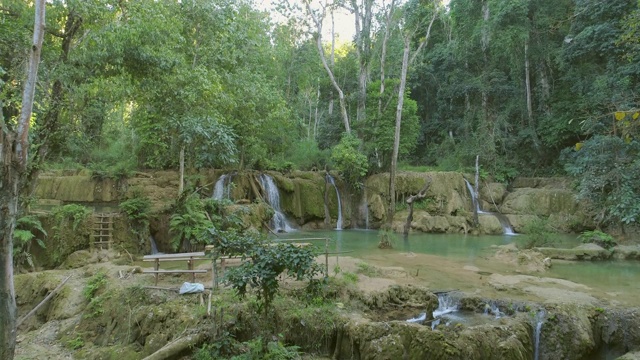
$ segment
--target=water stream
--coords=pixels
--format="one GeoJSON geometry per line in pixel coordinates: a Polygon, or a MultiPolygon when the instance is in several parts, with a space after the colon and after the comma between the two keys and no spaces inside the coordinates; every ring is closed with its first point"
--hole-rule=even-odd
{"type": "Polygon", "coordinates": [[[265,200],[274,210],[274,215],[271,221],[274,232],[289,232],[295,229],[290,225],[280,207],[280,196],[279,191],[272,177],[266,174],[261,174],[259,178],[261,184],[265,191],[265,200]]]}
{"type": "Polygon", "coordinates": [[[545,310],[541,308],[537,313],[534,319],[535,323],[534,338],[534,360],[539,360],[540,346],[540,339],[541,331],[544,321],[546,314],[545,310]]]}
{"type": "Polygon", "coordinates": [[[230,174],[222,174],[216,182],[214,186],[214,191],[212,197],[217,200],[228,199],[230,198],[230,192],[232,176],[234,176],[230,174]]]}
{"type": "Polygon", "coordinates": [[[340,194],[338,189],[335,183],[335,179],[329,174],[326,175],[327,180],[334,188],[336,192],[338,205],[338,217],[336,226],[336,230],[341,230],[343,229],[342,208],[340,194]]]}
{"type": "Polygon", "coordinates": [[[490,215],[496,217],[499,221],[502,227],[504,235],[516,235],[507,217],[500,213],[487,212],[482,210],[476,191],[466,179],[464,179],[472,200],[472,204],[478,215],[490,215]]]}
{"type": "Polygon", "coordinates": [[[149,238],[151,251],[151,255],[159,254],[158,253],[157,245],[154,238],[154,237],[150,235],[149,238]]]}

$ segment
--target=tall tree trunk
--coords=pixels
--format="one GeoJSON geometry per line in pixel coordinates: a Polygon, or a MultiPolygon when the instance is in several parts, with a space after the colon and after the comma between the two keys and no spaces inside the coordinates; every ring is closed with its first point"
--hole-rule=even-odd
{"type": "Polygon", "coordinates": [[[179,191],[178,195],[182,194],[184,190],[184,179],[185,159],[185,145],[182,145],[180,150],[179,157],[179,191]]]}
{"type": "MultiPolygon", "coordinates": [[[[335,64],[335,21],[333,7],[331,10],[331,21],[332,25],[331,32],[331,46],[330,63],[330,67],[333,71],[335,64]]],[[[329,101],[328,114],[330,118],[333,114],[334,100],[334,95],[332,90],[329,95],[329,101]]]]}
{"type": "Polygon", "coordinates": [[[414,34],[405,34],[404,39],[404,46],[400,85],[398,91],[398,100],[396,112],[396,121],[394,139],[394,144],[391,162],[389,185],[389,205],[387,217],[387,225],[391,226],[395,212],[395,178],[397,170],[397,163],[399,152],[400,133],[401,129],[402,114],[407,75],[409,64],[415,62],[420,52],[428,43],[432,26],[438,14],[437,8],[435,8],[424,38],[418,46],[410,61],[409,59],[411,39],[414,34]]]}
{"type": "Polygon", "coordinates": [[[16,312],[15,291],[13,281],[13,238],[18,212],[18,203],[20,191],[22,186],[21,179],[27,169],[28,149],[28,136],[32,110],[33,106],[37,74],[43,40],[45,19],[45,0],[36,0],[35,5],[35,15],[33,39],[27,71],[27,79],[23,94],[21,114],[19,119],[17,133],[11,132],[0,114],[0,160],[2,160],[0,178],[0,272],[0,330],[0,359],[10,360],[14,358],[16,339],[16,312]]]}
{"type": "Polygon", "coordinates": [[[384,93],[385,89],[385,68],[387,47],[387,43],[390,36],[391,30],[391,22],[393,14],[395,7],[395,0],[391,0],[390,8],[386,16],[386,26],[385,30],[381,49],[380,68],[380,78],[381,82],[380,87],[378,105],[378,116],[381,116],[382,112],[382,97],[384,93]]]}
{"type": "Polygon", "coordinates": [[[397,168],[397,162],[399,150],[400,134],[402,115],[403,104],[409,60],[410,44],[410,39],[408,36],[404,38],[404,46],[402,66],[400,84],[398,92],[398,102],[396,112],[396,120],[393,151],[392,155],[390,172],[389,193],[390,200],[389,205],[387,219],[387,225],[391,226],[395,212],[395,180],[397,168]]]}
{"type": "Polygon", "coordinates": [[[369,74],[369,68],[371,56],[371,29],[373,0],[362,0],[362,6],[360,7],[357,0],[351,0],[351,5],[355,16],[356,44],[356,51],[359,61],[358,92],[357,115],[356,120],[359,122],[363,121],[366,116],[366,103],[367,89],[369,74]]]}
{"type": "Polygon", "coordinates": [[[532,97],[531,92],[530,73],[529,50],[529,42],[527,38],[524,44],[525,76],[526,96],[527,114],[529,126],[533,128],[533,116],[532,97]]]}
{"type": "Polygon", "coordinates": [[[327,73],[334,88],[338,93],[342,117],[345,128],[345,132],[349,134],[351,133],[350,123],[346,107],[346,100],[343,92],[336,80],[332,70],[328,65],[322,44],[322,21],[324,16],[320,17],[316,16],[316,15],[311,8],[309,1],[305,1],[306,7],[316,26],[317,32],[316,44],[323,66],[327,73]]]}

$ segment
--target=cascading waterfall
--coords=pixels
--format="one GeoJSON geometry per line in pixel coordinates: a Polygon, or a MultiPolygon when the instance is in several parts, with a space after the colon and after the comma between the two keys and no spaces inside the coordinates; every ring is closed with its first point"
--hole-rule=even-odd
{"type": "Polygon", "coordinates": [[[227,198],[230,198],[230,191],[232,176],[231,174],[223,174],[216,182],[214,186],[213,199],[220,200],[227,198]]]}
{"type": "Polygon", "coordinates": [[[336,192],[338,204],[338,217],[336,227],[337,230],[342,230],[343,223],[342,216],[342,210],[340,194],[335,182],[334,178],[329,174],[326,175],[327,180],[334,188],[336,192]]]}
{"type": "Polygon", "coordinates": [[[154,237],[150,235],[149,238],[151,250],[151,255],[159,254],[158,253],[157,245],[154,238],[154,237]]]}
{"type": "Polygon", "coordinates": [[[502,227],[504,235],[516,235],[508,219],[505,215],[499,213],[487,212],[482,210],[480,204],[478,197],[476,192],[470,183],[465,179],[464,179],[472,200],[472,204],[476,210],[478,214],[486,214],[495,216],[499,221],[502,227]]]}
{"type": "Polygon", "coordinates": [[[534,344],[534,360],[539,360],[540,344],[540,339],[541,331],[544,321],[546,314],[545,310],[541,308],[537,313],[534,319],[535,321],[534,344]]]}
{"type": "Polygon", "coordinates": [[[365,229],[368,230],[369,228],[369,216],[368,201],[367,197],[366,188],[364,190],[364,195],[362,204],[360,207],[360,211],[361,215],[364,215],[365,225],[365,229]]]}
{"type": "Polygon", "coordinates": [[[259,178],[261,184],[265,191],[265,199],[270,206],[274,209],[275,213],[271,221],[274,231],[279,232],[289,232],[294,230],[289,224],[280,207],[279,191],[272,177],[266,174],[261,174],[259,178]]]}
{"type": "MultiPolygon", "coordinates": [[[[442,293],[438,295],[438,308],[432,312],[433,320],[431,324],[432,329],[435,329],[436,326],[440,324],[441,317],[446,314],[452,313],[458,311],[459,304],[459,300],[448,295],[448,293],[442,293]]],[[[426,320],[426,313],[421,313],[418,317],[407,320],[407,322],[421,322],[426,320]]]]}

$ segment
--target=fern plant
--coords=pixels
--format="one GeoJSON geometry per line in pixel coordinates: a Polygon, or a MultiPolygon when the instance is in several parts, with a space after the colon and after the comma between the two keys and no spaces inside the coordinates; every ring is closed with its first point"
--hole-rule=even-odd
{"type": "Polygon", "coordinates": [[[45,237],[48,235],[37,216],[33,215],[27,215],[16,220],[16,228],[14,231],[14,242],[13,253],[15,264],[28,264],[32,270],[35,270],[35,265],[31,251],[31,247],[34,242],[42,248],[46,248],[44,241],[36,236],[33,231],[39,231],[45,237]]]}

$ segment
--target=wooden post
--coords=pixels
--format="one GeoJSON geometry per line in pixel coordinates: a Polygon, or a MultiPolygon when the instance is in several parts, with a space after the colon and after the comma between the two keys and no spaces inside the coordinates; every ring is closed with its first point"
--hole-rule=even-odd
{"type": "Polygon", "coordinates": [[[328,263],[329,250],[328,246],[329,240],[328,238],[325,238],[325,270],[326,270],[325,274],[325,278],[329,276],[328,263]]]}
{"type": "Polygon", "coordinates": [[[155,276],[155,284],[157,287],[158,283],[159,273],[157,271],[159,270],[159,258],[156,258],[155,261],[154,266],[154,270],[157,272],[153,275],[155,276]]]}

